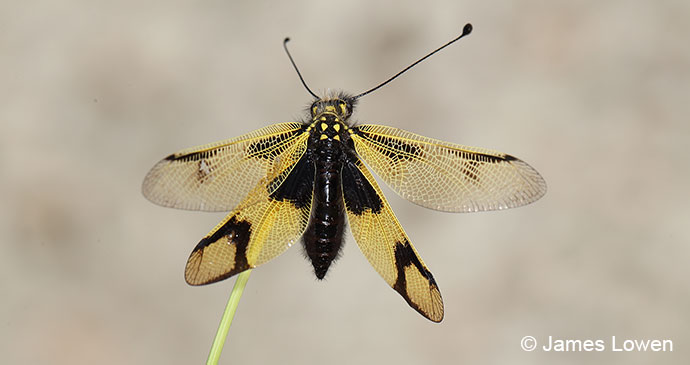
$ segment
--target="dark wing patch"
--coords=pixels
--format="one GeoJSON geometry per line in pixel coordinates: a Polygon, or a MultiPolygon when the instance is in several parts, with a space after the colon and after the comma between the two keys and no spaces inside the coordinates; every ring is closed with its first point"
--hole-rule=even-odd
{"type": "Polygon", "coordinates": [[[395,283],[391,286],[402,295],[411,307],[426,316],[424,309],[411,299],[414,297],[413,293],[423,290],[429,290],[433,293],[438,295],[437,301],[441,302],[440,292],[431,272],[425,267],[408,241],[404,242],[397,242],[395,245],[395,263],[397,270],[397,277],[395,283]],[[422,288],[415,288],[414,285],[418,285],[423,282],[422,288]],[[419,275],[422,278],[414,278],[419,275]],[[408,276],[411,278],[408,283],[408,276]]]}
{"type": "MultiPolygon", "coordinates": [[[[383,206],[381,199],[376,191],[361,172],[359,167],[354,163],[349,161],[344,164],[342,175],[343,183],[343,196],[348,205],[349,212],[356,215],[360,215],[367,209],[376,214],[380,213],[383,206]]],[[[350,161],[356,161],[356,156],[350,156],[350,161]]]]}
{"type": "MultiPolygon", "coordinates": [[[[307,206],[311,206],[315,171],[314,163],[308,153],[305,153],[300,159],[289,174],[275,190],[269,192],[271,198],[280,201],[292,201],[298,209],[307,206]]],[[[276,181],[272,181],[268,186],[277,185],[276,181]]]]}
{"type": "Polygon", "coordinates": [[[187,282],[192,285],[198,285],[211,283],[219,281],[251,268],[247,260],[247,251],[251,234],[251,224],[246,221],[238,221],[236,216],[231,216],[219,228],[209,236],[203,238],[194,249],[187,263],[185,277],[187,282]]]}

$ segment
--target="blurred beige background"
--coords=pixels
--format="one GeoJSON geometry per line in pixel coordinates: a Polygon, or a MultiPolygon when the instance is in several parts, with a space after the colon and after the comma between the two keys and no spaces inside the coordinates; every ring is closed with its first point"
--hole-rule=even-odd
{"type": "Polygon", "coordinates": [[[232,137],[274,122],[296,120],[310,101],[281,48],[282,38],[292,36],[291,49],[309,84],[315,89],[339,88],[355,93],[373,86],[459,33],[466,21],[476,28],[471,36],[420,65],[385,88],[362,99],[354,120],[386,124],[449,141],[501,150],[526,160],[545,177],[550,189],[542,201],[516,210],[476,214],[446,214],[419,208],[384,188],[398,217],[438,281],[446,306],[446,319],[438,326],[419,316],[371,269],[349,235],[344,254],[323,282],[318,283],[298,247],[253,272],[223,353],[222,363],[381,364],[455,363],[472,364],[682,364],[690,357],[690,192],[690,41],[690,4],[686,1],[453,1],[443,2],[297,1],[280,3],[225,1],[0,1],[0,325],[0,363],[194,364],[204,362],[234,280],[196,289],[183,283],[183,268],[190,250],[224,215],[166,209],[150,204],[139,192],[146,171],[161,158],[181,148],[232,137]],[[607,340],[607,351],[558,353],[521,351],[520,338],[531,334],[542,344],[547,338],[607,340]],[[673,353],[612,352],[608,341],[613,334],[620,339],[673,339],[673,353]]]}

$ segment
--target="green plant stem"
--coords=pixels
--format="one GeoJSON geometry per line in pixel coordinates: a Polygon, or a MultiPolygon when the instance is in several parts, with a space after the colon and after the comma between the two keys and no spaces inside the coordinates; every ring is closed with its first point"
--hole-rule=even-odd
{"type": "Polygon", "coordinates": [[[251,269],[243,272],[238,275],[227,304],[209,354],[207,365],[216,365],[220,357],[228,332],[241,297],[251,272],[251,269]]]}

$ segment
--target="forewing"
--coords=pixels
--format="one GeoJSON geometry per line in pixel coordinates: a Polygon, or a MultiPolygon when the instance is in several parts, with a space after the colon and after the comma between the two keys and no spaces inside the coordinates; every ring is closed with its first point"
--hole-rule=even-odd
{"type": "Polygon", "coordinates": [[[183,150],[167,157],[155,165],[146,176],[142,189],[144,196],[154,203],[169,207],[192,210],[215,211],[228,211],[234,208],[260,181],[264,177],[284,170],[284,155],[301,156],[306,148],[307,133],[304,133],[302,123],[282,123],[269,126],[232,139],[183,150]]]}
{"type": "Polygon", "coordinates": [[[312,201],[314,170],[313,164],[304,154],[297,163],[293,163],[280,185],[271,192],[266,187],[286,173],[284,169],[271,177],[265,177],[248,195],[245,200],[208,234],[200,241],[191,254],[186,265],[185,278],[190,285],[202,285],[222,280],[243,271],[260,265],[279,255],[292,245],[303,233],[309,218],[312,201]]]}
{"type": "Polygon", "coordinates": [[[546,185],[539,173],[526,163],[512,156],[495,151],[459,145],[429,138],[391,127],[376,125],[360,125],[350,129],[356,152],[390,187],[400,195],[414,203],[432,209],[451,212],[469,212],[513,208],[530,203],[540,198],[546,192],[546,185]]]}
{"type": "Polygon", "coordinates": [[[342,174],[343,193],[349,222],[353,236],[366,258],[383,279],[405,299],[411,307],[427,318],[435,322],[440,322],[443,318],[443,304],[440,292],[432,274],[427,268],[412,245],[372,176],[364,165],[356,156],[352,156],[351,161],[345,164],[342,174]]]}

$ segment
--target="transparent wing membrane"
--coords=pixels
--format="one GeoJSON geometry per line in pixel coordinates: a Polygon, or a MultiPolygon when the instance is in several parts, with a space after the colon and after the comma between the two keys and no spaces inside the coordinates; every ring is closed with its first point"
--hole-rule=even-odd
{"type": "Polygon", "coordinates": [[[283,171],[286,163],[295,159],[280,160],[278,156],[283,156],[288,149],[290,155],[301,156],[306,149],[306,141],[308,134],[303,132],[301,123],[282,123],[269,126],[232,139],[183,150],[167,157],[154,166],[145,178],[142,189],[143,193],[146,198],[159,205],[181,209],[211,211],[230,211],[265,177],[274,174],[276,170],[283,171]]]}
{"type": "Polygon", "coordinates": [[[376,125],[360,125],[352,128],[352,137],[356,151],[367,164],[398,194],[414,203],[431,209],[450,212],[468,212],[503,209],[521,206],[539,199],[546,191],[545,181],[535,170],[526,163],[512,156],[498,152],[485,149],[463,146],[429,138],[391,127],[376,125]]]}

